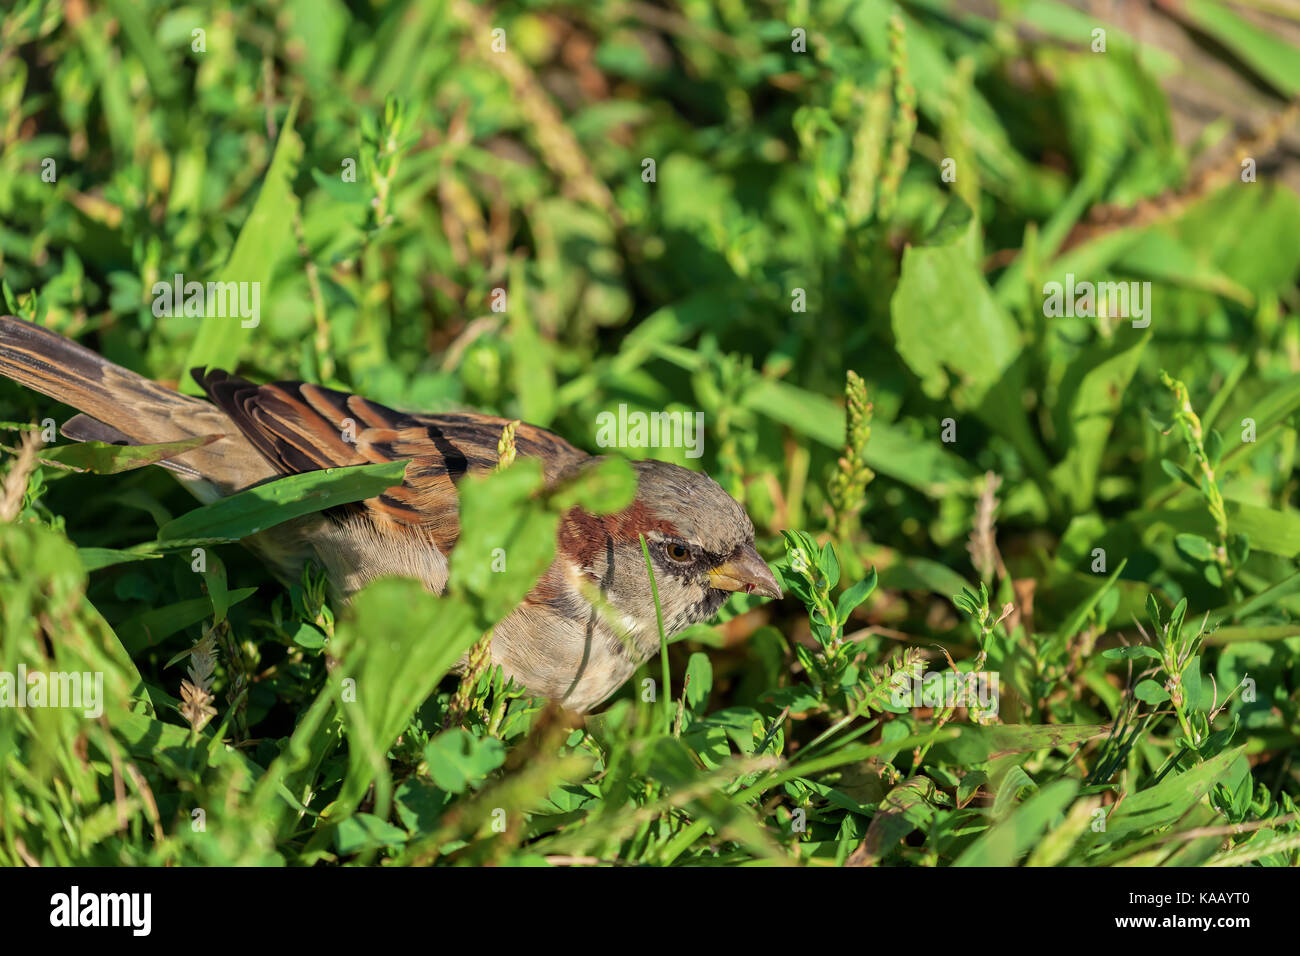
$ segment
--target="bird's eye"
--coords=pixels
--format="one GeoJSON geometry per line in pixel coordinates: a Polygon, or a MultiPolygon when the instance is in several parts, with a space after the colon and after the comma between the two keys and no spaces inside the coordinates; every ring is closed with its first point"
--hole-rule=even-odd
{"type": "Polygon", "coordinates": [[[666,553],[671,560],[680,563],[688,563],[691,559],[691,553],[689,549],[683,545],[674,542],[666,545],[666,553]]]}

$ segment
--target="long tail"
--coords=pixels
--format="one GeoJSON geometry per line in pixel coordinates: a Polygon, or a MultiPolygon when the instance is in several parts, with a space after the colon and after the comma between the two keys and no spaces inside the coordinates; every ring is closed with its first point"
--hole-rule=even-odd
{"type": "Polygon", "coordinates": [[[0,316],[0,374],[84,413],[67,422],[61,430],[68,438],[134,444],[165,442],[198,435],[224,435],[223,439],[162,463],[186,480],[201,499],[228,494],[273,476],[274,472],[223,411],[203,400],[188,396],[153,382],[52,331],[13,316],[0,316]]]}
{"type": "Polygon", "coordinates": [[[183,427],[167,438],[159,437],[166,420],[205,403],[158,385],[133,372],[112,363],[90,350],[41,326],[10,316],[0,316],[0,374],[82,412],[139,443],[161,441],[185,436],[183,427]]]}

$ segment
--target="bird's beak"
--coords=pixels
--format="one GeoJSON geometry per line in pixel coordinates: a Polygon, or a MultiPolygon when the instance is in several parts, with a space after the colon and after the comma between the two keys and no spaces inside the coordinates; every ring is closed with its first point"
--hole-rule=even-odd
{"type": "Polygon", "coordinates": [[[709,571],[710,586],[716,589],[758,594],[779,599],[783,596],[781,589],[767,564],[751,545],[744,545],[723,563],[709,571]]]}

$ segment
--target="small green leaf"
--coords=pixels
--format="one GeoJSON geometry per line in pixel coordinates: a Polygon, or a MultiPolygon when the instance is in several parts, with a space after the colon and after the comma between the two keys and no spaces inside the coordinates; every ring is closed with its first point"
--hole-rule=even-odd
{"type": "Polygon", "coordinates": [[[1143,679],[1134,690],[1134,696],[1141,701],[1154,705],[1162,703],[1170,699],[1170,695],[1162,685],[1151,679],[1143,679]]]}
{"type": "Polygon", "coordinates": [[[832,589],[837,586],[841,573],[841,569],[838,557],[831,543],[827,541],[821,551],[819,558],[819,564],[827,580],[827,590],[832,589]]]}
{"type": "Polygon", "coordinates": [[[1160,654],[1151,647],[1143,645],[1113,648],[1103,651],[1102,657],[1109,660],[1132,660],[1140,658],[1148,658],[1160,660],[1160,654]]]}
{"type": "Polygon", "coordinates": [[[203,574],[204,580],[213,609],[214,623],[219,624],[225,621],[227,612],[229,608],[229,594],[226,571],[224,565],[216,554],[210,554],[209,567],[203,574]]]}
{"type": "Polygon", "coordinates": [[[877,573],[873,567],[864,578],[844,592],[837,601],[836,608],[836,616],[841,623],[845,622],[854,609],[861,605],[873,591],[877,582],[877,573]]]}
{"type": "Polygon", "coordinates": [[[1229,536],[1227,546],[1229,561],[1234,568],[1239,568],[1244,565],[1250,554],[1250,544],[1249,537],[1244,534],[1234,534],[1229,536]]]}
{"type": "Polygon", "coordinates": [[[979,770],[971,770],[963,775],[958,785],[956,793],[958,808],[963,807],[968,804],[980,787],[988,784],[988,778],[986,772],[979,770]]]}
{"type": "Polygon", "coordinates": [[[505,748],[497,738],[477,738],[464,729],[456,728],[435,736],[425,747],[423,755],[434,783],[448,793],[461,793],[501,765],[505,759],[505,748]]]}
{"type": "Polygon", "coordinates": [[[335,833],[335,845],[340,854],[349,855],[368,849],[377,849],[403,846],[407,839],[407,834],[397,827],[371,814],[357,813],[341,821],[335,833]]]}
{"type": "Polygon", "coordinates": [[[1211,428],[1208,433],[1205,444],[1206,454],[1210,462],[1211,467],[1217,468],[1222,458],[1223,450],[1223,442],[1222,437],[1216,429],[1211,428]]]}
{"type": "Polygon", "coordinates": [[[1209,541],[1202,536],[1188,533],[1182,533],[1175,536],[1175,545],[1184,556],[1195,562],[1208,562],[1214,560],[1214,554],[1213,547],[1209,541]]]}
{"type": "Polygon", "coordinates": [[[319,649],[325,647],[325,637],[318,628],[308,622],[302,622],[292,638],[294,644],[307,649],[319,649]]]}
{"type": "Polygon", "coordinates": [[[1162,618],[1160,606],[1154,594],[1155,593],[1148,593],[1146,605],[1149,616],[1157,631],[1162,630],[1162,618]]]}
{"type": "Polygon", "coordinates": [[[701,713],[706,705],[712,686],[712,666],[709,656],[702,652],[695,652],[690,657],[687,668],[685,694],[688,707],[694,713],[701,713]]]}
{"type": "Polygon", "coordinates": [[[1181,466],[1167,459],[1162,459],[1160,463],[1163,470],[1171,477],[1182,482],[1195,490],[1199,491],[1201,486],[1197,478],[1181,466]]]}
{"type": "Polygon", "coordinates": [[[576,476],[554,492],[554,504],[562,512],[575,505],[592,514],[599,515],[615,513],[629,506],[635,497],[637,486],[636,472],[624,458],[610,456],[601,460],[593,467],[585,468],[576,476]]]}

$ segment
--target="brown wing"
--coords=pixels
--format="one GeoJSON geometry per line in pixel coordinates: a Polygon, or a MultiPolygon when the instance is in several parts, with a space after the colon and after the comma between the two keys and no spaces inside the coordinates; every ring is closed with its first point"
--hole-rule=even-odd
{"type": "MultiPolygon", "coordinates": [[[[287,381],[258,385],[220,370],[192,373],[212,402],[222,409],[254,446],[279,473],[287,475],[326,468],[407,459],[413,460],[402,485],[363,503],[374,515],[426,531],[444,555],[449,552],[459,534],[456,482],[465,474],[488,472],[497,465],[497,445],[507,419],[477,414],[422,415],[400,412],[356,395],[307,383],[287,381]]],[[[553,481],[564,468],[589,457],[552,432],[522,423],[516,433],[517,454],[542,458],[547,481],[553,481]]]]}

